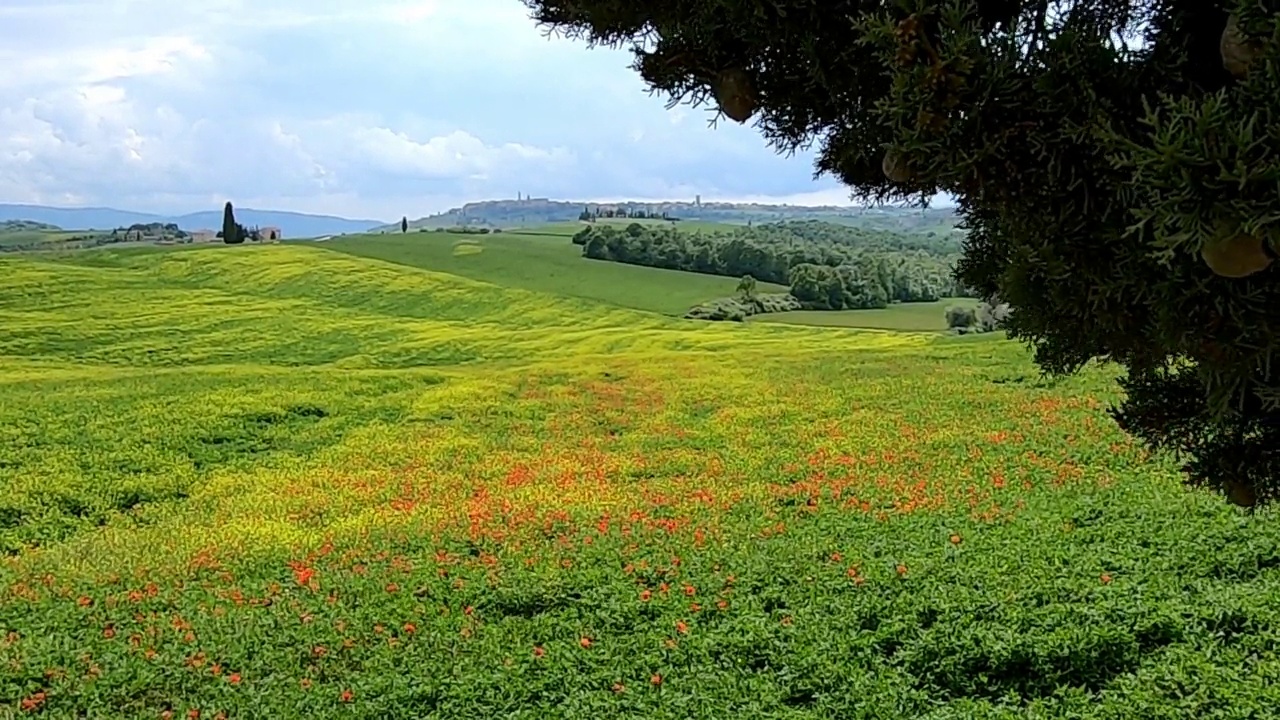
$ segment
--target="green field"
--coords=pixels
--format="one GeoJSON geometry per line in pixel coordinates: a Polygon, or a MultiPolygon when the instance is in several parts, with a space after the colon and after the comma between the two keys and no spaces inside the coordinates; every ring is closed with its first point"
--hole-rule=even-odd
{"type": "MultiPolygon", "coordinates": [[[[0,594],[0,715],[60,718],[999,718],[1271,718],[1280,704],[1280,529],[1273,511],[1245,514],[1210,495],[1182,488],[1174,459],[1148,456],[1117,430],[1104,408],[1117,397],[1113,370],[1096,367],[1065,381],[1043,382],[1020,345],[1000,338],[752,323],[697,323],[590,299],[573,273],[535,292],[526,254],[487,237],[482,252],[463,257],[417,245],[372,241],[0,257],[0,594]],[[413,268],[424,257],[470,270],[471,277],[413,268]],[[396,263],[357,255],[374,247],[396,263]]],[[[676,291],[674,282],[651,272],[653,295],[676,291]]]]}
{"type": "MultiPolygon", "coordinates": [[[[671,315],[682,315],[698,303],[735,294],[738,279],[584,259],[580,247],[569,242],[573,229],[549,224],[527,233],[505,232],[494,235],[465,235],[433,232],[342,237],[322,244],[332,250],[460,276],[508,287],[580,297],[620,306],[671,315]]],[[[761,283],[760,292],[786,292],[788,288],[761,283]]]]}
{"type": "MultiPolygon", "coordinates": [[[[581,223],[544,224],[520,231],[483,235],[466,235],[433,232],[347,236],[323,243],[327,249],[460,276],[504,286],[596,300],[618,306],[678,316],[698,304],[736,294],[737,279],[587,259],[569,239],[581,223]]],[[[916,331],[945,331],[945,308],[950,305],[974,306],[977,301],[962,298],[931,303],[898,304],[884,310],[840,311],[800,311],[753,316],[750,321],[800,325],[916,331]]],[[[756,291],[763,293],[786,293],[787,287],[761,282],[756,291]]],[[[725,228],[714,223],[700,223],[706,229],[725,228]]]]}
{"type": "Polygon", "coordinates": [[[975,307],[979,301],[968,298],[949,298],[933,303],[899,303],[882,310],[797,311],[752,316],[748,321],[755,322],[834,327],[861,328],[911,331],[942,331],[947,329],[945,311],[949,306],[975,307]]]}

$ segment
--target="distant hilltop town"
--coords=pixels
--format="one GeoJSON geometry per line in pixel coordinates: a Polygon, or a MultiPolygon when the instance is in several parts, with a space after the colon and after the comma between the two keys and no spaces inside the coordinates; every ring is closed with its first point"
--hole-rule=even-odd
{"type": "Polygon", "coordinates": [[[952,208],[932,208],[926,209],[894,207],[869,208],[830,206],[802,206],[782,204],[703,202],[700,195],[689,201],[646,202],[626,201],[605,203],[565,201],[527,195],[520,191],[515,199],[493,200],[472,203],[410,222],[413,228],[473,225],[498,227],[578,220],[586,214],[710,221],[741,224],[798,220],[823,220],[889,230],[954,229],[957,219],[952,208]]]}

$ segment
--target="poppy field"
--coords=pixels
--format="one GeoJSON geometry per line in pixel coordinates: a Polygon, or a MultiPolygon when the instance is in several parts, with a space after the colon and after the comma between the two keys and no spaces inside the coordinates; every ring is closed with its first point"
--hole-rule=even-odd
{"type": "Polygon", "coordinates": [[[271,246],[0,260],[0,716],[64,718],[1265,718],[1280,709],[1280,528],[1272,510],[1249,514],[1181,484],[1175,458],[1151,457],[1116,428],[1105,410],[1117,397],[1112,368],[1092,368],[1068,380],[1041,380],[1023,347],[1002,339],[759,324],[700,324],[548,294],[516,290],[307,247],[271,246]]]}

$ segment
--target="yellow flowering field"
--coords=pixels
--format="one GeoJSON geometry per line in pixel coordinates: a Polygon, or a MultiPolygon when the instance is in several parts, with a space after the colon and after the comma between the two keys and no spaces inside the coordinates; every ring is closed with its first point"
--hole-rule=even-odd
{"type": "Polygon", "coordinates": [[[1249,515],[1179,484],[1175,459],[1149,457],[1116,429],[1104,411],[1117,392],[1106,367],[1058,382],[1042,381],[1021,346],[999,339],[756,324],[704,324],[486,284],[301,246],[0,259],[0,708],[19,716],[69,718],[602,718],[1105,718],[1268,717],[1280,703],[1280,532],[1272,512],[1249,515]]]}

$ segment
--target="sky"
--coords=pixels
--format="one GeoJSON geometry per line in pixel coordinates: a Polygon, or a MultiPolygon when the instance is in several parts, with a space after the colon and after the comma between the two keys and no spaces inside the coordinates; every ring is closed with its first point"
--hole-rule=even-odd
{"type": "Polygon", "coordinates": [[[379,219],[415,218],[473,201],[531,196],[570,200],[716,200],[849,205],[849,191],[830,177],[814,181],[811,154],[777,155],[752,128],[725,121],[710,129],[711,108],[666,108],[664,98],[648,95],[625,50],[589,49],[585,43],[547,36],[516,0],[0,0],[0,165],[0,201],[69,206],[96,205],[167,214],[219,208],[227,199],[239,206],[379,219]]]}

